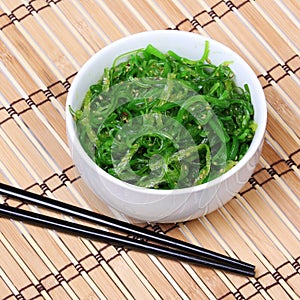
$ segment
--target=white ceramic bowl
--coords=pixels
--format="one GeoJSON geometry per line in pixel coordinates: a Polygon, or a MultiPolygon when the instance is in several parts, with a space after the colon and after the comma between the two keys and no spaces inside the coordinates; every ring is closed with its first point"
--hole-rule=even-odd
{"type": "Polygon", "coordinates": [[[230,200],[243,186],[248,180],[258,162],[263,142],[267,118],[267,113],[265,97],[261,86],[254,72],[243,59],[230,49],[218,42],[197,34],[180,31],[159,30],[140,33],[123,38],[106,46],[88,60],[75,77],[68,94],[67,101],[66,123],[68,139],[72,157],[83,179],[99,198],[108,205],[129,216],[141,221],[164,222],[173,222],[190,220],[212,212],[230,200]],[[231,66],[236,76],[236,82],[238,86],[243,86],[246,82],[250,88],[255,113],[254,118],[258,126],[254,138],[248,151],[238,164],[222,176],[207,183],[193,187],[174,190],[157,190],[138,187],[127,183],[113,177],[96,165],[88,156],[83,149],[77,137],[75,124],[69,110],[69,105],[74,109],[80,108],[85,94],[90,86],[100,79],[104,67],[110,67],[114,59],[120,54],[152,44],[163,52],[172,50],[180,55],[193,59],[198,59],[203,55],[204,44],[207,39],[210,45],[210,52],[209,57],[214,64],[219,64],[225,61],[233,61],[231,66]]]}

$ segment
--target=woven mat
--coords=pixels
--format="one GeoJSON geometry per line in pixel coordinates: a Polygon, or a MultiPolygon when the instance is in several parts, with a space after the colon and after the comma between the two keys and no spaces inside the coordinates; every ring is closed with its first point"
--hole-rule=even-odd
{"type": "MultiPolygon", "coordinates": [[[[113,216],[121,217],[100,202],[96,206],[88,202],[95,197],[79,176],[69,155],[65,131],[65,102],[69,87],[77,71],[91,55],[113,41],[130,34],[151,29],[169,29],[190,31],[211,37],[227,45],[240,54],[254,69],[264,89],[268,103],[268,123],[263,152],[255,172],[237,196],[222,208],[200,219],[178,224],[156,224],[152,229],[256,264],[256,277],[249,278],[160,258],[78,238],[0,218],[0,299],[235,299],[300,299],[299,195],[300,133],[299,111],[300,37],[300,3],[296,0],[236,0],[230,1],[208,0],[171,1],[159,0],[96,0],[92,1],[84,0],[1,0],[0,7],[0,181],[113,216]]],[[[15,206],[36,210],[12,199],[1,197],[0,201],[15,206]]]]}

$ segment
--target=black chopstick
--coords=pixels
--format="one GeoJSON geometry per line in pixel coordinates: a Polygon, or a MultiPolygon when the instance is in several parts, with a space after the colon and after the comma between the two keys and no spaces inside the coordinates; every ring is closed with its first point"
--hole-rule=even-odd
{"type": "MultiPolygon", "coordinates": [[[[0,194],[17,199],[21,200],[27,203],[38,205],[59,212],[83,219],[84,220],[93,222],[99,225],[104,226],[119,231],[141,238],[153,241],[172,248],[181,250],[187,254],[201,258],[212,263],[217,260],[221,264],[231,268],[239,269],[243,272],[248,272],[247,276],[253,276],[255,267],[254,265],[231,258],[226,256],[180,240],[148,230],[144,228],[112,218],[56,200],[36,194],[20,189],[1,183],[0,184],[0,194]]],[[[144,240],[142,245],[145,245],[144,240]]]]}
{"type": "Polygon", "coordinates": [[[4,204],[0,204],[0,216],[26,222],[32,224],[78,236],[93,240],[104,242],[110,244],[144,252],[151,254],[158,255],[166,258],[175,259],[194,264],[199,264],[208,267],[210,267],[249,276],[254,276],[254,271],[240,268],[221,263],[217,261],[207,260],[204,258],[198,257],[179,250],[175,251],[172,249],[159,245],[148,243],[142,240],[134,239],[96,228],[56,218],[9,206],[4,204]]]}

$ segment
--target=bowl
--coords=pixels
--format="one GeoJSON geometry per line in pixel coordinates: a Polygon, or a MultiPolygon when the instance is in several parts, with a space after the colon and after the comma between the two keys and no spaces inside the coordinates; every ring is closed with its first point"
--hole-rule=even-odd
{"type": "Polygon", "coordinates": [[[235,196],[249,179],[257,164],[261,153],[266,125],[267,117],[266,100],[261,85],[254,72],[242,58],[228,47],[212,39],[191,32],[164,30],[156,30],[134,34],[113,42],[102,49],[90,58],[79,71],[72,82],[67,98],[66,107],[66,128],[71,156],[82,178],[100,199],[96,201],[103,201],[110,207],[138,221],[160,222],[164,223],[185,221],[197,218],[212,212],[222,206],[235,196]],[[198,59],[202,56],[206,40],[209,42],[210,52],[209,57],[212,62],[217,65],[227,61],[232,61],[230,67],[234,71],[236,84],[243,87],[246,82],[250,89],[254,111],[254,119],[258,126],[250,146],[243,158],[231,169],[216,179],[196,186],[172,190],[159,190],[139,187],[125,182],[112,176],[96,165],[84,150],[79,141],[76,130],[76,125],[69,110],[69,106],[76,110],[80,108],[85,94],[90,86],[98,81],[105,67],[110,67],[117,56],[126,52],[144,47],[151,44],[163,52],[171,50],[180,55],[192,59],[198,59]]]}

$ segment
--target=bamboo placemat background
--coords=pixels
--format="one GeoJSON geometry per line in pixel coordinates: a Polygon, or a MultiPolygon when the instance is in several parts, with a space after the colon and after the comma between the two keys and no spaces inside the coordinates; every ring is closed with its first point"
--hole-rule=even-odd
{"type": "MultiPolygon", "coordinates": [[[[122,217],[102,204],[93,207],[88,200],[95,197],[80,179],[70,158],[65,133],[65,104],[67,92],[77,71],[90,56],[107,44],[129,34],[152,29],[166,29],[190,31],[211,37],[227,45],[237,52],[252,66],[261,82],[268,102],[268,124],[262,156],[253,176],[239,194],[224,207],[205,217],[182,224],[152,225],[153,229],[253,263],[257,266],[256,278],[248,278],[180,263],[81,239],[0,218],[0,299],[235,299],[300,299],[299,195],[300,133],[299,111],[300,37],[300,5],[298,0],[235,0],[231,1],[201,0],[176,1],[154,0],[104,1],[72,0],[1,0],[0,7],[0,181],[117,217],[122,217]]],[[[0,201],[36,211],[35,207],[2,197],[0,201]]]]}

